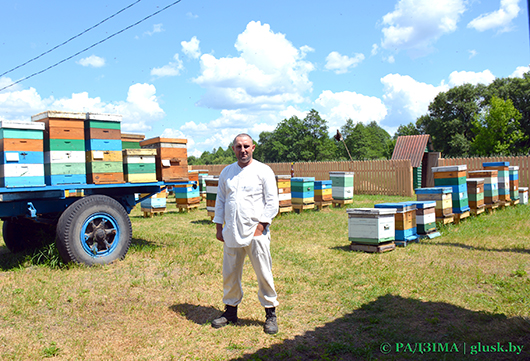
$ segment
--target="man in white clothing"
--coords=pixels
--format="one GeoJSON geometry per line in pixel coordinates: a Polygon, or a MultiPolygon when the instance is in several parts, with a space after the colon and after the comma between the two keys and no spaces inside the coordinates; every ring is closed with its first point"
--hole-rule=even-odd
{"type": "Polygon", "coordinates": [[[216,223],[216,237],[219,241],[224,242],[223,267],[223,288],[224,292],[223,301],[226,307],[225,312],[218,318],[212,321],[212,327],[219,328],[237,322],[237,307],[244,297],[241,282],[244,259],[248,255],[256,274],[259,288],[258,297],[261,304],[265,309],[266,319],[264,326],[264,332],[271,334],[277,333],[278,329],[275,309],[278,304],[272,273],[272,261],[270,251],[270,235],[269,226],[279,209],[278,192],[274,173],[270,167],[256,160],[252,156],[255,146],[250,136],[246,134],[241,134],[235,137],[232,148],[238,161],[224,168],[219,177],[215,211],[213,222],[216,223]]]}

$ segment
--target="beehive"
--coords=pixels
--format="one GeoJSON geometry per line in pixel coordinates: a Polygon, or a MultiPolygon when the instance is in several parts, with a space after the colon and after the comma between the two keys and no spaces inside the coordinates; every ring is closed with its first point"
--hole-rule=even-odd
{"type": "Polygon", "coordinates": [[[347,209],[348,219],[348,238],[350,242],[357,244],[377,245],[382,243],[394,241],[395,237],[395,218],[396,209],[359,208],[347,209]]]}
{"type": "Polygon", "coordinates": [[[191,205],[195,204],[200,203],[201,198],[200,197],[199,189],[198,185],[196,181],[188,181],[173,187],[173,193],[174,191],[175,198],[177,205],[191,205]]]}
{"type": "Polygon", "coordinates": [[[218,176],[210,176],[205,178],[206,190],[206,207],[208,215],[213,218],[215,215],[215,208],[217,195],[218,183],[218,176]]]}
{"type": "Polygon", "coordinates": [[[354,191],[354,172],[329,171],[330,180],[332,181],[332,198],[335,200],[349,200],[353,199],[354,191]]]}
{"type": "Polygon", "coordinates": [[[519,187],[519,190],[520,204],[524,204],[524,205],[528,204],[528,188],[526,187],[519,187]]]}
{"type": "Polygon", "coordinates": [[[188,179],[189,181],[193,181],[197,183],[198,186],[199,176],[199,171],[197,170],[188,170],[188,179]]]}
{"type": "Polygon", "coordinates": [[[209,170],[198,170],[198,178],[199,192],[202,198],[203,196],[203,199],[206,195],[206,187],[205,180],[208,175],[209,170]]]}
{"type": "Polygon", "coordinates": [[[509,171],[509,162],[485,162],[482,164],[484,169],[489,170],[497,170],[498,190],[498,196],[500,202],[510,202],[510,194],[509,171]]]}
{"type": "Polygon", "coordinates": [[[145,135],[141,134],[125,133],[121,133],[122,147],[122,149],[141,149],[140,142],[145,139],[145,135]]]}
{"type": "Polygon", "coordinates": [[[291,195],[291,175],[275,175],[278,190],[278,194],[280,213],[290,211],[292,210],[291,195]]]}
{"type": "Polygon", "coordinates": [[[469,204],[471,212],[475,214],[483,213],[485,207],[484,198],[484,186],[485,182],[483,178],[468,178],[467,181],[467,188],[469,200],[469,204]]]}
{"type": "Polygon", "coordinates": [[[41,186],[45,186],[44,166],[43,162],[44,158],[43,145],[44,130],[45,126],[43,123],[38,123],[7,121],[0,121],[0,150],[1,154],[0,175],[0,187],[20,187],[41,186]]]}
{"type": "Polygon", "coordinates": [[[160,192],[149,197],[141,201],[141,211],[144,212],[144,217],[151,214],[156,213],[160,214],[165,212],[167,208],[166,209],[167,201],[167,190],[165,189],[160,192]]]}
{"type": "Polygon", "coordinates": [[[84,121],[86,117],[86,113],[80,113],[56,111],[47,111],[31,117],[32,122],[41,123],[45,125],[44,136],[44,165],[45,183],[49,185],[72,184],[86,184],[86,175],[84,121]]]}
{"type": "Polygon", "coordinates": [[[187,139],[167,138],[156,137],[142,141],[140,144],[142,148],[157,149],[156,162],[157,179],[160,181],[175,181],[188,180],[187,149],[187,139]]]}
{"type": "Polygon", "coordinates": [[[315,177],[296,177],[291,179],[291,204],[314,204],[314,191],[315,177]]]}
{"type": "Polygon", "coordinates": [[[416,220],[416,206],[408,202],[404,202],[400,203],[385,203],[375,204],[374,208],[396,209],[395,218],[395,242],[399,245],[403,245],[407,242],[417,240],[418,238],[416,220]]]}
{"type": "Polygon", "coordinates": [[[437,221],[442,221],[446,223],[445,221],[452,221],[453,214],[452,211],[452,189],[449,187],[431,187],[427,188],[419,188],[415,189],[418,201],[436,201],[435,212],[437,221]]]}
{"type": "Polygon", "coordinates": [[[92,113],[87,113],[85,123],[86,174],[87,176],[87,183],[98,184],[124,183],[122,146],[121,135],[121,115],[92,113]]]}
{"type": "Polygon", "coordinates": [[[452,214],[461,214],[470,211],[468,201],[467,186],[466,181],[467,175],[466,177],[467,165],[454,165],[456,166],[433,167],[432,170],[434,178],[434,183],[436,187],[450,187],[452,190],[452,214]]]}
{"type": "Polygon", "coordinates": [[[519,199],[519,167],[517,166],[509,166],[509,181],[510,197],[512,201],[515,201],[519,199]]]}
{"type": "Polygon", "coordinates": [[[137,149],[125,149],[122,151],[123,163],[123,169],[125,181],[131,183],[156,182],[156,169],[155,160],[156,150],[150,149],[137,149]]]}
{"type": "Polygon", "coordinates": [[[332,201],[333,197],[332,196],[332,181],[330,180],[322,180],[320,181],[315,181],[314,186],[314,198],[315,202],[321,202],[332,201]]]}
{"type": "Polygon", "coordinates": [[[468,178],[480,178],[484,179],[484,202],[485,206],[490,208],[495,206],[496,207],[499,202],[498,191],[498,180],[497,178],[498,174],[498,170],[478,170],[474,171],[468,171],[468,178]]]}
{"type": "Polygon", "coordinates": [[[417,234],[420,236],[426,236],[430,238],[434,238],[440,235],[436,228],[436,201],[414,201],[410,203],[416,207],[416,218],[417,234]]]}

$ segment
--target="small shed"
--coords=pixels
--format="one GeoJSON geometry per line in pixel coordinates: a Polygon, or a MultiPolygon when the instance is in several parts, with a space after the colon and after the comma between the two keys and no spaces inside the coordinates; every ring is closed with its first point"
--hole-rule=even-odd
{"type": "Polygon", "coordinates": [[[438,160],[440,156],[440,152],[434,152],[430,135],[413,135],[409,136],[398,136],[391,160],[410,159],[413,170],[413,187],[414,189],[434,186],[434,181],[431,168],[438,166],[438,160]]]}

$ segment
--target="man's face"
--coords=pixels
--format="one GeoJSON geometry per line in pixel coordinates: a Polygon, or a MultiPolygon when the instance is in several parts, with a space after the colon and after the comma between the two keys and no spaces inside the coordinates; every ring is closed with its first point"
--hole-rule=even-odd
{"type": "Polygon", "coordinates": [[[238,160],[239,165],[243,167],[247,165],[251,162],[253,153],[255,146],[250,138],[246,136],[241,136],[236,138],[233,147],[232,147],[238,160]]]}

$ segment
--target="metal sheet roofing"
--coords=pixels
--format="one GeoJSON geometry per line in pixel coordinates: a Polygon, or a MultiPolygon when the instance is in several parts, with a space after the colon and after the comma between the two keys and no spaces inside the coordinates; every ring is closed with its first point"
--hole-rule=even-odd
{"type": "Polygon", "coordinates": [[[429,152],[434,151],[431,140],[430,135],[414,135],[410,136],[399,136],[396,143],[391,160],[407,159],[411,159],[411,166],[414,168],[420,167],[422,163],[423,156],[427,148],[429,152]]]}

